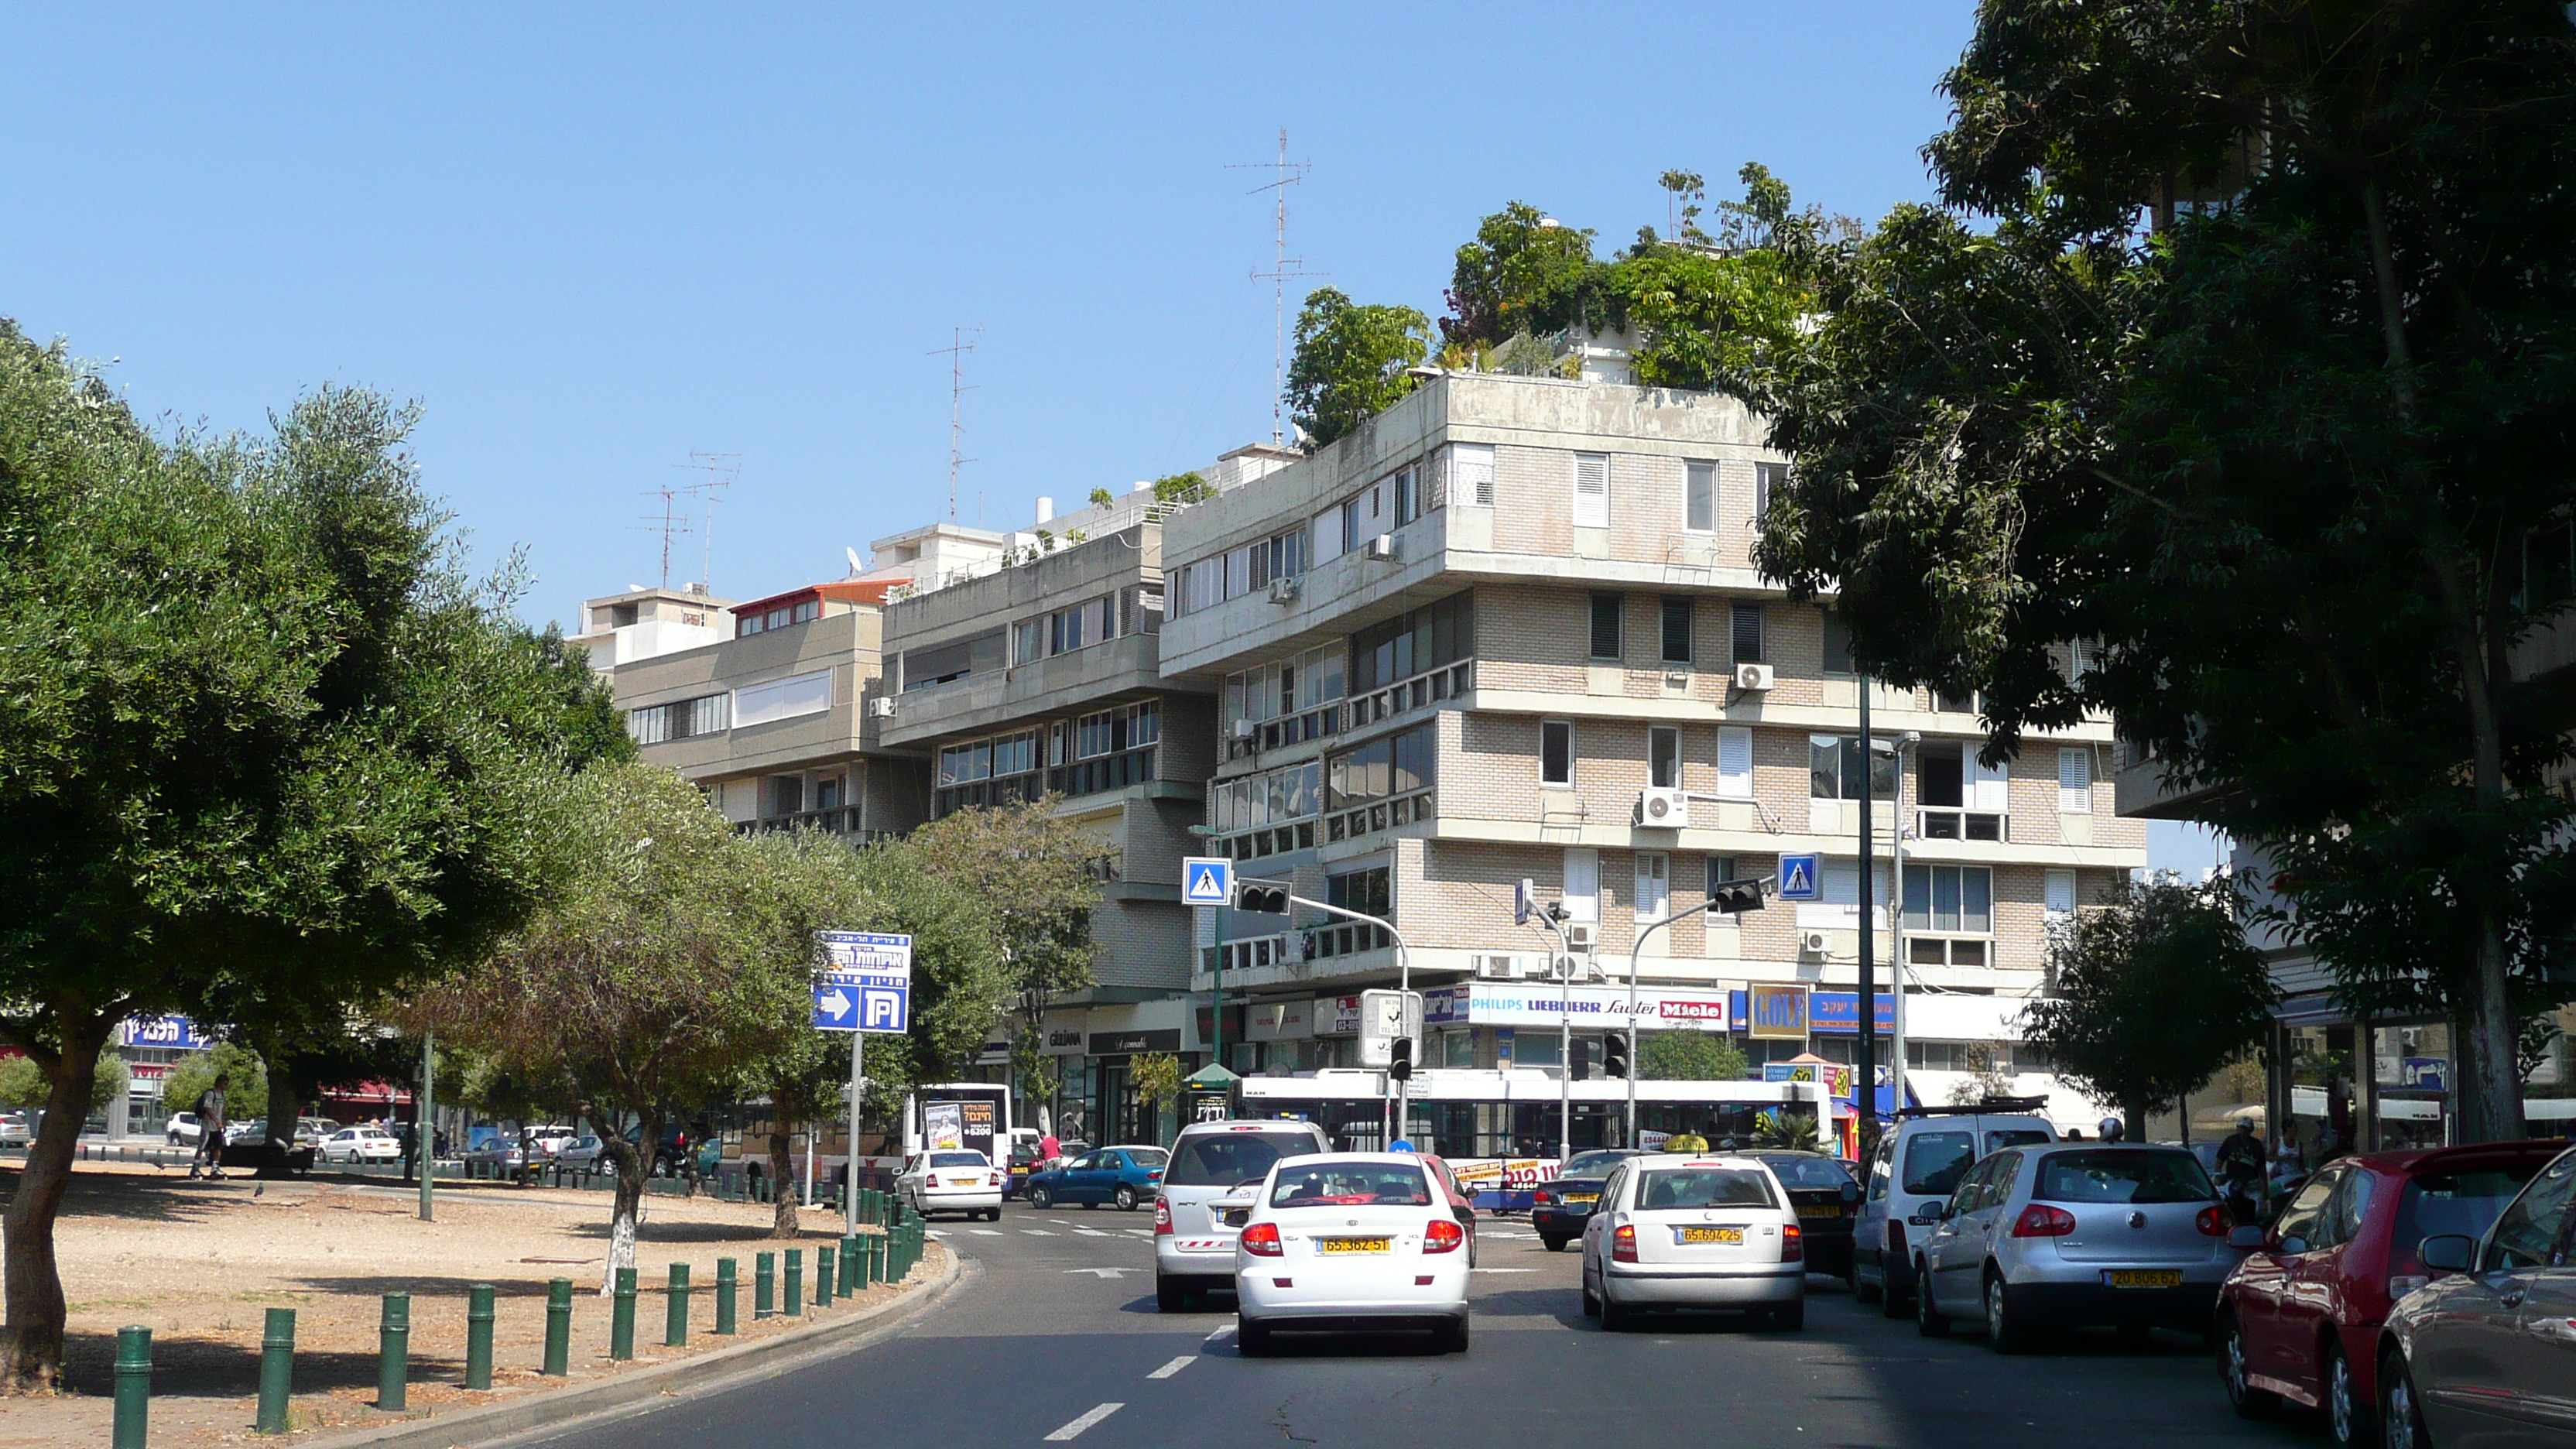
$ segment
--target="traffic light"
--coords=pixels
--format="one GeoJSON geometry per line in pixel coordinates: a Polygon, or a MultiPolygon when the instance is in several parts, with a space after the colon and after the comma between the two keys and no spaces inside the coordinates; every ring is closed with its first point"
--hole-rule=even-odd
{"type": "Polygon", "coordinates": [[[1713,911],[1724,915],[1763,909],[1763,882],[1757,879],[1740,879],[1712,883],[1708,889],[1713,911]]]}
{"type": "Polygon", "coordinates": [[[1235,907],[1238,911],[1287,915],[1290,909],[1290,888],[1286,885],[1252,881],[1239,882],[1236,891],[1235,907]]]}
{"type": "Polygon", "coordinates": [[[1604,1039],[1603,1062],[1604,1076],[1613,1079],[1625,1079],[1630,1073],[1627,1043],[1623,1035],[1611,1035],[1604,1039]]]}
{"type": "Polygon", "coordinates": [[[1413,1074],[1413,1039],[1399,1036],[1390,1041],[1390,1061],[1388,1070],[1390,1079],[1399,1082],[1408,1081],[1413,1074]]]}
{"type": "Polygon", "coordinates": [[[1518,883],[1515,894],[1514,921],[1515,925],[1527,925],[1539,908],[1535,893],[1534,881],[1524,877],[1518,883]]]}
{"type": "Polygon", "coordinates": [[[1588,1081],[1591,1075],[1590,1042],[1588,1038],[1578,1037],[1572,1041],[1571,1079],[1575,1081],[1588,1081]]]}

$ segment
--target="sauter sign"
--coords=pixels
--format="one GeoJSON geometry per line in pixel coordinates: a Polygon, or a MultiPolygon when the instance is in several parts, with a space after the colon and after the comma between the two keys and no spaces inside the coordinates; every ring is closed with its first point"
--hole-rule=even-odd
{"type": "MultiPolygon", "coordinates": [[[[1556,1026],[1562,1017],[1578,1027],[1625,1029],[1630,1019],[1630,999],[1626,988],[1578,987],[1569,989],[1537,984],[1478,984],[1426,992],[1427,1022],[1434,1025],[1556,1026]]],[[[1730,1030],[1729,1001],[1722,991],[1640,990],[1634,999],[1637,1026],[1650,1029],[1686,1029],[1720,1033],[1730,1030]]]]}

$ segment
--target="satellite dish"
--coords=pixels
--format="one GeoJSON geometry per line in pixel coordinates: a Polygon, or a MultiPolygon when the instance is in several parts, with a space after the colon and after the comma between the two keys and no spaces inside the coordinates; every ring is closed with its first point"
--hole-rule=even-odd
{"type": "Polygon", "coordinates": [[[851,573],[856,574],[864,572],[862,561],[854,548],[845,546],[845,552],[851,573]]]}

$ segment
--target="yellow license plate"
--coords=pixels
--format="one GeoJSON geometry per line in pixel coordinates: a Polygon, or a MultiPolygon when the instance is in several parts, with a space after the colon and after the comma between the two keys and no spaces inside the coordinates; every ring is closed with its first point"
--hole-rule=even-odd
{"type": "Polygon", "coordinates": [[[978,1179],[972,1178],[953,1178],[948,1181],[948,1185],[952,1187],[970,1187],[979,1185],[978,1179]]]}
{"type": "Polygon", "coordinates": [[[1797,1209],[1797,1215],[1803,1218],[1839,1218],[1843,1216],[1843,1207],[1839,1204],[1800,1205],[1797,1209]]]}
{"type": "Polygon", "coordinates": [[[1599,1194],[1568,1194],[1565,1199],[1566,1204],[1595,1204],[1599,1199],[1599,1194]]]}
{"type": "Polygon", "coordinates": [[[2178,1270],[2105,1270],[2103,1276],[2107,1285],[2116,1288],[2172,1288],[2182,1286],[2183,1274],[2178,1270]]]}
{"type": "Polygon", "coordinates": [[[1387,1237],[1343,1237],[1339,1238],[1320,1238],[1316,1240],[1319,1253],[1329,1254],[1375,1253],[1382,1254],[1391,1252],[1392,1240],[1387,1237]]]}
{"type": "Polygon", "coordinates": [[[1686,1243],[1742,1244],[1745,1230],[1740,1227],[1685,1227],[1678,1230],[1679,1242],[1686,1243]]]}

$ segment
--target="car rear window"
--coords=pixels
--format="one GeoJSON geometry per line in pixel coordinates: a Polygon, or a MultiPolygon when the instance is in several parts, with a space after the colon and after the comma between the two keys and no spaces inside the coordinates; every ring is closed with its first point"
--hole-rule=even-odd
{"type": "Polygon", "coordinates": [[[1837,1190],[1854,1180],[1837,1160],[1823,1157],[1765,1157],[1761,1159],[1771,1169],[1785,1187],[1791,1190],[1837,1190]]]}
{"type": "Polygon", "coordinates": [[[2088,1150],[2053,1153],[2044,1158],[2032,1198],[2049,1202],[2149,1204],[2213,1201],[2218,1195],[2196,1157],[2186,1151],[2136,1151],[2088,1150]]]}
{"type": "Polygon", "coordinates": [[[1655,1169],[1644,1172],[1635,1199],[1640,1210],[1714,1208],[1761,1208],[1778,1206],[1764,1173],[1735,1168],[1655,1169]]]}
{"type": "Polygon", "coordinates": [[[1579,1153],[1569,1160],[1559,1175],[1565,1178],[1604,1177],[1619,1162],[1638,1154],[1634,1151],[1621,1149],[1579,1153]]]}
{"type": "Polygon", "coordinates": [[[1126,1155],[1138,1168],[1151,1169],[1164,1166],[1169,1155],[1160,1149],[1150,1148],[1133,1148],[1126,1150],[1126,1155]]]}
{"type": "Polygon", "coordinates": [[[1185,1140],[1178,1145],[1164,1179],[1167,1186],[1219,1185],[1228,1186],[1262,1179],[1281,1158],[1317,1153],[1315,1138],[1305,1132],[1220,1132],[1185,1140]]]}
{"type": "Polygon", "coordinates": [[[1905,1192],[1940,1196],[1952,1193],[1976,1157],[1974,1133],[1965,1129],[1920,1132],[1908,1141],[1904,1155],[1903,1188],[1905,1192]]]}
{"type": "Polygon", "coordinates": [[[1429,1181],[1420,1167],[1402,1164],[1320,1162],[1303,1168],[1283,1168],[1273,1187],[1270,1204],[1280,1208],[1365,1206],[1369,1205],[1426,1206],[1431,1202],[1429,1181]]]}
{"type": "Polygon", "coordinates": [[[2009,1147],[2049,1142],[2054,1140],[2047,1131],[2035,1129],[2003,1129],[1990,1131],[1985,1134],[1986,1152],[1991,1153],[2009,1147]]]}
{"type": "Polygon", "coordinates": [[[931,1153],[929,1166],[933,1168],[964,1168],[987,1167],[989,1163],[980,1151],[948,1151],[931,1153]]]}
{"type": "Polygon", "coordinates": [[[2448,1234],[2482,1237],[2512,1199],[2546,1163],[2539,1160],[2502,1167],[2421,1175],[2410,1178],[2399,1201],[2390,1244],[2390,1273],[2403,1274],[2422,1271],[2419,1249],[2424,1237],[2448,1234]]]}

